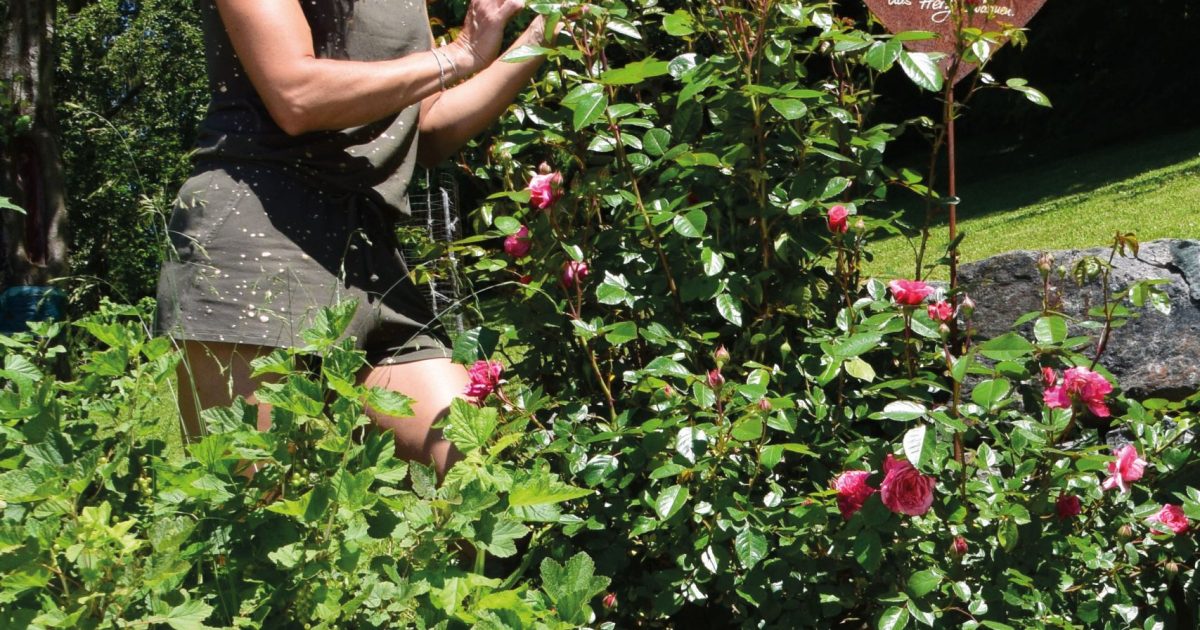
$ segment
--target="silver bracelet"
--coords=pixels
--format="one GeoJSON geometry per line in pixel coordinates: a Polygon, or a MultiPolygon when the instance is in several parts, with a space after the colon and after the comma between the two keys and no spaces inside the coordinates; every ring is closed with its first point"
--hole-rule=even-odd
{"type": "Polygon", "coordinates": [[[459,73],[456,64],[453,59],[452,56],[447,53],[445,56],[451,67],[452,71],[451,81],[452,85],[459,77],[458,76],[459,73]]]}
{"type": "Polygon", "coordinates": [[[435,49],[431,49],[430,51],[435,58],[439,69],[439,80],[441,91],[445,91],[446,87],[444,67],[440,56],[435,49]]]}

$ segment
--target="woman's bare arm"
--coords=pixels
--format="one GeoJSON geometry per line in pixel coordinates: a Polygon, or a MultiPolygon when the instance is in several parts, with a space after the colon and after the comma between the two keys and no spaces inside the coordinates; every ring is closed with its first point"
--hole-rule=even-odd
{"type": "MultiPolygon", "coordinates": [[[[452,89],[434,94],[423,101],[420,119],[420,136],[417,159],[425,166],[435,165],[456,151],[471,138],[485,130],[507,109],[522,88],[526,86],[541,64],[541,57],[513,63],[503,61],[501,57],[473,77],[452,89]]],[[[510,51],[525,45],[542,45],[544,37],[544,18],[538,15],[526,30],[510,47],[510,51]]]]}
{"type": "Polygon", "coordinates": [[[458,40],[433,52],[424,51],[393,60],[365,62],[322,59],[315,57],[311,32],[298,0],[217,0],[221,18],[244,68],[275,122],[287,133],[295,134],[324,129],[340,129],[366,124],[395,113],[440,91],[442,71],[448,81],[472,74],[490,65],[497,55],[505,24],[523,6],[523,0],[473,0],[458,40]],[[443,55],[441,68],[435,54],[443,55]],[[461,75],[450,75],[455,66],[461,75]]]}

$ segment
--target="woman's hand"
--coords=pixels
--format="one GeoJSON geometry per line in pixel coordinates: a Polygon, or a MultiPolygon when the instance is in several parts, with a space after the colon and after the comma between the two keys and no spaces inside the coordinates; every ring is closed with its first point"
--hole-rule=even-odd
{"type": "Polygon", "coordinates": [[[498,56],[502,42],[505,28],[510,19],[524,8],[524,0],[473,0],[468,8],[461,32],[452,45],[458,47],[462,52],[459,58],[462,64],[458,67],[468,75],[481,71],[492,63],[498,56]]]}

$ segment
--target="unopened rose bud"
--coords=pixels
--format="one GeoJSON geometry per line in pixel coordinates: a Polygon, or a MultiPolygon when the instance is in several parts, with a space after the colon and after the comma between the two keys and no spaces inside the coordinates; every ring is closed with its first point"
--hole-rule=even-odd
{"type": "Polygon", "coordinates": [[[966,540],[961,535],[953,539],[950,551],[953,556],[962,556],[966,554],[968,550],[968,545],[966,540]]]}
{"type": "Polygon", "coordinates": [[[525,285],[530,284],[532,280],[532,276],[528,274],[520,276],[519,280],[520,284],[525,285]]]}
{"type": "Polygon", "coordinates": [[[544,161],[538,165],[538,172],[543,175],[548,175],[552,173],[554,169],[546,162],[544,161]]]}
{"type": "Polygon", "coordinates": [[[977,304],[968,296],[965,294],[959,304],[959,309],[964,318],[970,318],[973,314],[977,304]]]}
{"type": "Polygon", "coordinates": [[[667,384],[662,387],[662,392],[664,396],[669,398],[674,395],[674,391],[671,385],[667,384]]]}
{"type": "Polygon", "coordinates": [[[617,598],[615,594],[610,592],[605,595],[602,601],[603,605],[605,609],[612,609],[616,607],[617,603],[617,598]]]}
{"type": "Polygon", "coordinates": [[[1134,533],[1132,526],[1127,524],[1120,527],[1117,532],[1120,537],[1124,539],[1129,539],[1133,537],[1134,533]]]}
{"type": "Polygon", "coordinates": [[[766,412],[772,411],[773,406],[769,399],[763,398],[758,402],[758,406],[761,411],[766,412]]]}
{"type": "Polygon", "coordinates": [[[948,337],[951,331],[947,323],[942,323],[938,325],[938,330],[941,337],[948,337]]]}
{"type": "Polygon", "coordinates": [[[718,368],[722,367],[730,358],[730,354],[726,348],[721,344],[715,351],[713,356],[718,368]]]}
{"type": "Polygon", "coordinates": [[[855,222],[853,226],[856,232],[860,232],[864,231],[866,227],[865,221],[861,218],[858,218],[855,222]]]}
{"type": "Polygon", "coordinates": [[[1048,252],[1044,252],[1037,258],[1037,267],[1040,274],[1044,277],[1048,276],[1053,268],[1055,260],[1052,254],[1048,252]]]}
{"type": "Polygon", "coordinates": [[[1164,565],[1164,569],[1169,576],[1174,576],[1178,573],[1180,568],[1178,563],[1174,561],[1167,561],[1164,565]]]}
{"type": "Polygon", "coordinates": [[[721,388],[725,382],[725,380],[719,368],[708,371],[707,382],[711,389],[717,390],[721,388]]]}

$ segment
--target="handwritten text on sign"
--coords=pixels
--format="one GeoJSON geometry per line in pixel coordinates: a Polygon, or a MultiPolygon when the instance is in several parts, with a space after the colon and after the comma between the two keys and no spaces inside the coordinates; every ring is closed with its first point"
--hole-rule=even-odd
{"type": "MultiPolygon", "coordinates": [[[[955,47],[953,8],[950,0],[866,0],[866,4],[888,31],[894,33],[906,31],[929,31],[938,35],[934,39],[905,42],[905,46],[915,51],[953,54],[955,47]]],[[[986,32],[1000,32],[1007,26],[1023,28],[1043,5],[1045,0],[966,0],[964,26],[974,27],[986,32]]],[[[961,79],[966,73],[961,71],[955,79],[961,79]]],[[[943,62],[943,71],[949,65],[948,60],[943,62]]]]}

